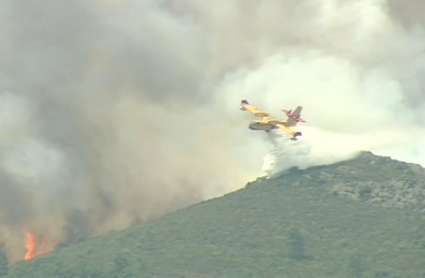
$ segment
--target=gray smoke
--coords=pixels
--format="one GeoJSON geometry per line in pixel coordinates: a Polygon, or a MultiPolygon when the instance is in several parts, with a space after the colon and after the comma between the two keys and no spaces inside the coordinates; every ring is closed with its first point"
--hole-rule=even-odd
{"type": "Polygon", "coordinates": [[[249,131],[246,126],[253,116],[239,110],[239,101],[244,99],[278,117],[281,109],[303,105],[306,124],[298,127],[304,135],[298,145],[279,147],[288,162],[281,169],[292,165],[304,167],[341,160],[362,149],[376,150],[410,160],[424,161],[425,150],[421,143],[425,102],[423,92],[425,68],[423,20],[417,9],[403,8],[420,1],[405,1],[402,9],[397,1],[321,1],[317,0],[285,1],[195,1],[111,0],[105,1],[69,0],[7,0],[0,3],[0,227],[0,241],[4,242],[11,262],[24,258],[23,228],[31,229],[39,238],[45,236],[51,248],[61,241],[77,241],[82,237],[100,234],[153,218],[175,209],[243,187],[246,182],[260,174],[262,159],[271,144],[266,134],[249,131]]]}

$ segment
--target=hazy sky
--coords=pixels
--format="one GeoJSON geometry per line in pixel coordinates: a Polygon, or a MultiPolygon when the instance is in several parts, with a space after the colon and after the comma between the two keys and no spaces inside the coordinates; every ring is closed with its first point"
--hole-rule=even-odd
{"type": "Polygon", "coordinates": [[[0,240],[5,242],[11,260],[21,259],[24,252],[22,226],[27,227],[39,237],[47,236],[51,245],[64,240],[76,241],[79,236],[96,235],[155,217],[172,210],[238,189],[262,174],[263,158],[273,147],[264,132],[254,132],[247,128],[254,115],[239,110],[241,98],[276,117],[284,118],[281,109],[293,109],[298,105],[304,106],[303,117],[307,123],[296,128],[304,133],[298,142],[279,141],[280,155],[284,158],[282,168],[293,166],[305,167],[347,159],[361,149],[425,165],[425,94],[424,20],[420,11],[424,5],[422,1],[274,0],[161,1],[5,0],[0,2],[0,177],[0,240]]]}

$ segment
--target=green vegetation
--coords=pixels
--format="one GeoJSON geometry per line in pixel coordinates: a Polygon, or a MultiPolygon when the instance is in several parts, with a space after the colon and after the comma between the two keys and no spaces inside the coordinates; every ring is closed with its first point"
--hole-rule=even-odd
{"type": "Polygon", "coordinates": [[[2,250],[4,248],[0,248],[0,277],[5,277],[8,273],[8,261],[6,255],[2,250]]]}
{"type": "Polygon", "coordinates": [[[409,188],[424,189],[425,171],[420,167],[365,153],[356,159],[332,165],[300,170],[294,169],[272,179],[261,178],[247,185],[244,189],[170,213],[155,220],[102,236],[91,238],[77,244],[63,245],[53,252],[29,261],[18,262],[9,268],[8,278],[43,277],[73,278],[78,277],[172,277],[191,278],[214,277],[300,277],[329,278],[333,277],[392,278],[425,278],[425,215],[419,210],[423,205],[419,195],[403,195],[409,188]],[[394,194],[405,197],[397,199],[394,194]]]}
{"type": "Polygon", "coordinates": [[[425,210],[425,170],[419,165],[402,162],[387,157],[377,156],[369,152],[363,152],[355,159],[331,165],[315,167],[301,171],[302,170],[293,169],[276,178],[280,184],[281,181],[280,177],[297,185],[302,186],[319,186],[338,196],[346,197],[388,207],[407,208],[420,211],[425,210]]]}
{"type": "Polygon", "coordinates": [[[288,256],[290,259],[299,260],[303,260],[307,258],[305,254],[305,242],[303,237],[300,232],[300,230],[296,227],[290,227],[288,234],[288,256]]]}

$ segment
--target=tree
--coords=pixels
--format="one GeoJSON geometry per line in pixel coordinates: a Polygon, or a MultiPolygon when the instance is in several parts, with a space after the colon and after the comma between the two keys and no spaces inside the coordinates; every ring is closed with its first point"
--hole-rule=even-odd
{"type": "Polygon", "coordinates": [[[8,273],[8,260],[6,255],[5,252],[0,249],[0,277],[5,277],[8,273]]]}
{"type": "Polygon", "coordinates": [[[305,242],[303,237],[299,229],[295,227],[291,227],[288,231],[288,238],[289,236],[288,245],[288,254],[289,258],[296,260],[303,260],[307,258],[305,254],[305,242]]]}
{"type": "Polygon", "coordinates": [[[363,259],[362,258],[359,253],[354,253],[356,254],[351,255],[349,259],[348,268],[349,275],[348,277],[356,278],[360,278],[363,277],[364,272],[365,272],[363,259]]]}

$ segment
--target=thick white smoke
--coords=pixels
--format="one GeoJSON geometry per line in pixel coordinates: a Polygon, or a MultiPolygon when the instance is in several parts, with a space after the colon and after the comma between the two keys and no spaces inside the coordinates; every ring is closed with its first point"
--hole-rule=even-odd
{"type": "MultiPolygon", "coordinates": [[[[388,13],[386,1],[339,2],[334,1],[301,1],[300,7],[307,3],[314,4],[319,7],[311,18],[305,19],[304,24],[312,24],[312,28],[319,28],[313,22],[320,22],[320,35],[312,34],[299,45],[283,45],[282,50],[275,51],[255,67],[246,67],[227,74],[220,88],[221,96],[228,99],[228,106],[234,109],[234,104],[245,98],[253,105],[269,113],[276,118],[286,119],[281,109],[294,109],[298,104],[304,107],[302,117],[309,122],[293,128],[302,132],[303,136],[297,142],[275,137],[271,138],[272,150],[264,158],[263,170],[267,172],[283,170],[295,166],[303,168],[311,166],[337,162],[351,157],[361,150],[368,150],[378,154],[389,155],[395,158],[425,164],[424,140],[425,136],[423,114],[425,106],[425,95],[419,91],[423,84],[419,76],[423,75],[425,39],[421,25],[404,30],[388,13]]],[[[253,137],[267,137],[264,132],[250,132],[253,137]]],[[[249,116],[243,116],[247,121],[249,116]]]]}

